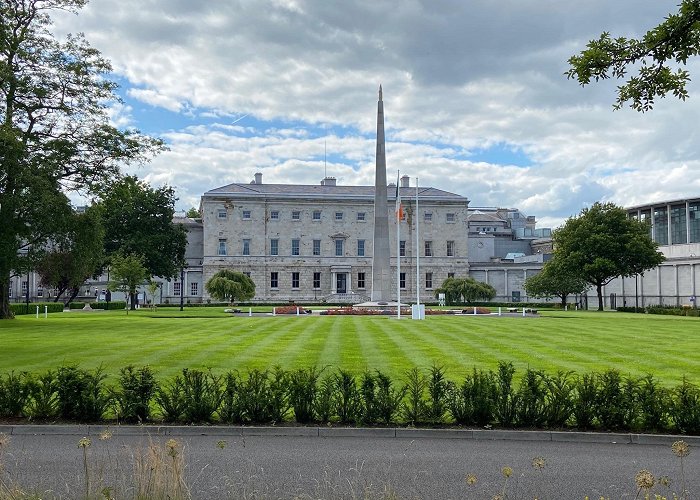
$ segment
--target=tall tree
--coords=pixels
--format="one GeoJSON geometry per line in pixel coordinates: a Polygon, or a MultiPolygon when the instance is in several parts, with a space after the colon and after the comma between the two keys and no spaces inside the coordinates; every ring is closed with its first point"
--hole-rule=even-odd
{"type": "Polygon", "coordinates": [[[56,301],[67,292],[64,302],[68,305],[77,295],[80,288],[88,278],[98,274],[104,262],[104,230],[99,212],[95,207],[89,207],[82,213],[74,213],[72,218],[68,219],[69,227],[49,245],[49,249],[36,265],[36,270],[43,286],[57,289],[56,301]]]}
{"type": "Polygon", "coordinates": [[[567,73],[568,78],[576,79],[582,86],[588,85],[592,80],[597,81],[612,78],[627,80],[617,89],[617,98],[614,108],[619,110],[628,100],[633,109],[643,112],[652,109],[656,97],[663,97],[669,94],[684,100],[689,96],[685,86],[690,80],[689,72],[681,67],[686,65],[688,59],[700,53],[700,0],[683,0],[677,13],[671,14],[661,23],[649,31],[640,39],[620,37],[614,38],[607,32],[602,33],[598,39],[590,41],[585,50],[569,59],[570,68],[567,73]],[[636,76],[628,76],[629,70],[636,71],[636,76]]]}
{"type": "Polygon", "coordinates": [[[134,310],[136,304],[135,299],[138,287],[143,284],[148,276],[148,272],[144,264],[144,257],[135,255],[126,255],[116,254],[112,256],[110,263],[111,273],[111,279],[109,285],[109,290],[123,292],[128,296],[130,304],[130,309],[134,310]]]}
{"type": "Polygon", "coordinates": [[[543,297],[547,298],[552,297],[556,297],[560,299],[562,308],[566,307],[568,295],[584,293],[589,286],[587,282],[575,272],[564,267],[559,259],[555,258],[545,263],[541,272],[526,279],[524,285],[527,295],[538,298],[543,297]]]}
{"type": "Polygon", "coordinates": [[[186,229],[180,224],[173,224],[175,197],[173,189],[165,186],[156,189],[132,176],[128,176],[113,184],[103,195],[101,203],[105,228],[105,249],[108,256],[116,253],[142,255],[144,259],[144,264],[150,275],[167,278],[176,276],[183,263],[187,239],[186,229]]]}
{"type": "Polygon", "coordinates": [[[118,130],[110,124],[107,109],[117,99],[114,93],[116,84],[109,80],[110,64],[78,34],[59,42],[50,31],[50,13],[57,10],[77,12],[87,0],[2,0],[0,7],[0,318],[10,318],[8,290],[11,274],[30,268],[38,251],[64,228],[61,219],[71,214],[66,191],[77,190],[88,193],[100,186],[111,182],[118,174],[119,165],[146,160],[160,148],[161,144],[136,132],[118,130]]]}
{"type": "Polygon", "coordinates": [[[650,237],[649,225],[645,222],[629,218],[625,210],[611,203],[596,202],[589,208],[584,208],[578,216],[569,218],[564,225],[553,232],[554,258],[559,260],[563,268],[575,273],[596,289],[599,303],[598,310],[603,310],[602,287],[617,277],[627,277],[642,273],[661,264],[664,260],[663,254],[658,251],[658,245],[650,237]]]}

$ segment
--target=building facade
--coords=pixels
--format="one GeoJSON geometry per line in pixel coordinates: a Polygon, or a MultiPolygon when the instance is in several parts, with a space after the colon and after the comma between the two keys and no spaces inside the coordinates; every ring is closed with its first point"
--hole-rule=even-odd
{"type": "MultiPolygon", "coordinates": [[[[257,174],[251,184],[231,184],[206,192],[200,201],[203,230],[203,282],[207,281],[220,269],[228,268],[247,273],[257,286],[254,301],[356,303],[370,300],[371,290],[375,188],[371,186],[339,186],[334,178],[326,178],[318,185],[263,184],[261,174],[257,174]]],[[[448,276],[467,276],[469,271],[467,241],[468,200],[462,196],[429,187],[418,188],[418,206],[416,210],[416,189],[409,187],[410,179],[404,175],[399,188],[404,216],[398,224],[395,215],[396,185],[387,186],[387,211],[390,220],[389,245],[391,252],[391,288],[395,291],[397,278],[405,301],[415,300],[417,290],[422,300],[432,299],[435,290],[448,276]],[[416,224],[419,230],[416,242],[416,224]],[[397,277],[397,266],[401,268],[397,277]]],[[[210,299],[205,292],[203,300],[210,299]]]]}

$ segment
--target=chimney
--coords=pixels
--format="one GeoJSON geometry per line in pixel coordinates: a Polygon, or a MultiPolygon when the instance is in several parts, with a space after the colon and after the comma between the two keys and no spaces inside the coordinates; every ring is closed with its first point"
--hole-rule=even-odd
{"type": "Polygon", "coordinates": [[[411,187],[410,186],[410,177],[407,175],[405,175],[401,177],[401,183],[400,187],[405,188],[411,187]]]}
{"type": "Polygon", "coordinates": [[[336,186],[336,178],[334,177],[326,177],[321,181],[321,185],[328,186],[336,186]]]}
{"type": "Polygon", "coordinates": [[[255,184],[262,184],[262,173],[258,173],[260,172],[256,173],[255,174],[255,184]]]}

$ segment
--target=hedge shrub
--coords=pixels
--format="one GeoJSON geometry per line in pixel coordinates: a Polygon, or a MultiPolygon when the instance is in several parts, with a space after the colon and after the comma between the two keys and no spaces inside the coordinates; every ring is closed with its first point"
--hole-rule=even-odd
{"type": "Polygon", "coordinates": [[[0,418],[23,418],[49,421],[58,417],[65,421],[98,422],[107,417],[127,422],[266,424],[289,422],[324,425],[464,425],[560,429],[567,428],[646,432],[668,432],[700,434],[700,388],[686,379],[674,388],[662,387],[652,375],[637,378],[625,376],[616,370],[578,374],[567,372],[551,374],[529,368],[517,376],[513,363],[500,361],[496,370],[473,370],[459,382],[454,382],[444,368],[435,366],[425,371],[413,368],[396,380],[377,370],[358,375],[344,370],[305,368],[287,371],[277,367],[265,370],[253,369],[243,374],[233,371],[220,374],[188,368],[170,379],[159,380],[149,367],[125,367],[112,385],[107,384],[103,369],[87,370],[72,365],[40,374],[8,372],[0,375],[0,418]]]}

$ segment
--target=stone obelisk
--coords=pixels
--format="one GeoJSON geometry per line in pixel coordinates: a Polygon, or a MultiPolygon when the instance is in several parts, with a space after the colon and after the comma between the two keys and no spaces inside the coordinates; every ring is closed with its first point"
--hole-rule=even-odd
{"type": "Polygon", "coordinates": [[[389,302],[391,297],[390,252],[386,169],[384,120],[382,88],[380,84],[379,91],[377,118],[376,158],[375,177],[374,222],[373,256],[372,263],[372,283],[371,300],[375,302],[389,302]]]}

